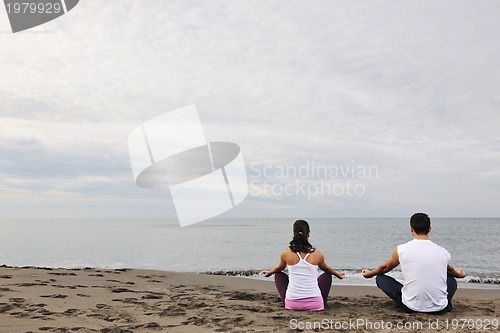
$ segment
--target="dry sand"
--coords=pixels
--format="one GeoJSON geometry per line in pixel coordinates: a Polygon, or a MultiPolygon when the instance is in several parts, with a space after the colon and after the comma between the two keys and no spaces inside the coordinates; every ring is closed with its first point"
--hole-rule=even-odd
{"type": "Polygon", "coordinates": [[[358,331],[377,332],[382,331],[433,332],[438,324],[438,331],[470,332],[499,332],[490,324],[488,331],[477,327],[499,319],[500,309],[500,290],[485,290],[459,289],[454,299],[454,310],[446,315],[405,314],[396,309],[391,301],[375,287],[332,286],[328,307],[321,313],[283,310],[271,279],[267,281],[244,278],[167,272],[150,270],[124,269],[113,270],[83,269],[78,270],[64,269],[18,268],[2,266],[0,270],[0,333],[31,332],[219,332],[333,332],[336,327],[345,332],[358,331]],[[414,329],[399,330],[396,325],[415,325],[414,329]],[[461,319],[474,320],[475,327],[464,325],[461,319]]]}

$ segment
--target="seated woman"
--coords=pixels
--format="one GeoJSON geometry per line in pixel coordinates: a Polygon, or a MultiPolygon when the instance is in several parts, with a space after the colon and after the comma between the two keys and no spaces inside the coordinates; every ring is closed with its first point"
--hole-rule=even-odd
{"type": "Polygon", "coordinates": [[[316,250],[309,242],[310,231],[308,223],[303,220],[297,220],[293,226],[293,237],[288,248],[281,253],[280,262],[276,267],[269,271],[263,271],[262,273],[266,278],[275,273],[275,283],[282,301],[286,309],[295,310],[301,310],[322,311],[326,305],[328,296],[332,281],[332,274],[341,280],[345,277],[345,273],[341,273],[334,270],[326,264],[322,253],[316,250]],[[289,276],[282,272],[288,265],[289,276]],[[318,267],[325,272],[318,277],[318,267]]]}

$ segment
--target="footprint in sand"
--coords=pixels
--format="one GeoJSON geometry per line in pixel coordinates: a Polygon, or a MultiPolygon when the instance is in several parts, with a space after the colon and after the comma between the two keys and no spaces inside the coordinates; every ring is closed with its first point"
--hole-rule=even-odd
{"type": "Polygon", "coordinates": [[[62,276],[77,276],[77,274],[76,273],[68,272],[52,272],[47,274],[62,276]]]}
{"type": "Polygon", "coordinates": [[[9,300],[10,302],[21,303],[25,301],[25,299],[23,298],[10,298],[9,300]]]}
{"type": "Polygon", "coordinates": [[[42,308],[42,309],[37,310],[36,312],[43,316],[48,316],[54,314],[54,312],[47,310],[42,308]]]}
{"type": "Polygon", "coordinates": [[[50,298],[64,298],[68,297],[68,295],[60,294],[53,294],[49,295],[42,295],[39,297],[50,298]]]}
{"type": "Polygon", "coordinates": [[[104,328],[99,331],[101,333],[133,333],[133,331],[126,329],[117,327],[114,327],[110,328],[104,328]]]}
{"type": "Polygon", "coordinates": [[[69,316],[74,315],[82,312],[78,309],[71,308],[64,311],[65,316],[66,315],[71,315],[69,316]]]}
{"type": "Polygon", "coordinates": [[[141,305],[145,304],[145,302],[138,301],[138,299],[136,298],[127,298],[123,299],[112,299],[113,302],[121,302],[126,304],[130,304],[141,305]]]}
{"type": "Polygon", "coordinates": [[[45,286],[48,284],[46,283],[18,283],[13,285],[19,287],[23,287],[40,286],[45,286]]]}
{"type": "Polygon", "coordinates": [[[15,309],[13,308],[15,307],[10,304],[4,303],[0,303],[0,314],[3,313],[7,312],[13,309],[15,309]]]}
{"type": "Polygon", "coordinates": [[[44,307],[48,305],[44,303],[37,303],[39,304],[35,304],[29,305],[32,307],[44,307]]]}
{"type": "Polygon", "coordinates": [[[67,287],[63,285],[59,285],[54,284],[50,285],[55,288],[65,288],[67,287]]]}
{"type": "Polygon", "coordinates": [[[121,271],[116,270],[112,271],[107,270],[104,272],[111,274],[121,274],[121,271]]]}
{"type": "Polygon", "coordinates": [[[43,331],[55,331],[59,329],[55,327],[49,327],[45,326],[43,327],[39,327],[38,330],[43,331]]]}
{"type": "Polygon", "coordinates": [[[160,295],[150,294],[148,294],[143,296],[140,298],[145,299],[161,299],[164,297],[160,295]]]}
{"type": "Polygon", "coordinates": [[[114,279],[107,279],[106,281],[110,282],[121,283],[129,285],[135,285],[135,282],[125,282],[114,279]]]}
{"type": "Polygon", "coordinates": [[[113,291],[111,292],[116,293],[122,293],[126,292],[131,293],[136,293],[136,291],[124,288],[116,288],[111,290],[113,291]]]}

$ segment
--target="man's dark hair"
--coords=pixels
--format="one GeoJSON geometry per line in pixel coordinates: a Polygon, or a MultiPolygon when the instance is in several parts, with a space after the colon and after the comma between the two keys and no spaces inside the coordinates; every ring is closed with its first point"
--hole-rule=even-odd
{"type": "Polygon", "coordinates": [[[417,235],[427,235],[429,232],[430,227],[431,223],[430,219],[428,215],[424,213],[416,213],[411,217],[410,221],[410,225],[413,229],[417,235]]]}

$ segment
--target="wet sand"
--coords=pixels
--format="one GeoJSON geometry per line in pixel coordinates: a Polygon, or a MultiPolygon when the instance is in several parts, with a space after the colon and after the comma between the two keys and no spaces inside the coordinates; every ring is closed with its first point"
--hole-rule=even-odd
{"type": "Polygon", "coordinates": [[[408,314],[400,312],[386,296],[375,287],[345,286],[333,286],[330,294],[329,303],[324,312],[302,312],[283,310],[271,278],[267,281],[244,278],[134,269],[77,269],[20,268],[1,266],[0,271],[0,333],[31,332],[100,332],[104,333],[133,332],[293,332],[326,332],[338,329],[345,332],[365,331],[370,332],[418,332],[451,331],[456,332],[485,331],[494,332],[500,330],[492,325],[492,321],[499,320],[500,308],[500,290],[459,289],[454,299],[454,311],[444,315],[408,314]],[[463,319],[474,320],[474,327],[464,323],[463,319]],[[490,324],[488,331],[484,329],[484,324],[490,324]],[[483,328],[477,330],[479,323],[483,328]]]}

